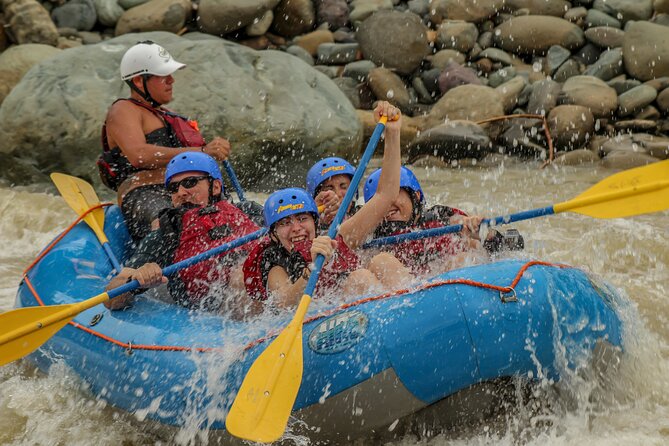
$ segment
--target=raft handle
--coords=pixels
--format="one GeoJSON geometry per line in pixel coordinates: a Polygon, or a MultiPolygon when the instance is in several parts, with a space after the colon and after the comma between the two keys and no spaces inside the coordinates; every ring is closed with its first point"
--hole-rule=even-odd
{"type": "Polygon", "coordinates": [[[500,291],[500,299],[503,303],[516,302],[518,301],[515,289],[510,287],[508,291],[500,291]]]}
{"type": "Polygon", "coordinates": [[[129,340],[127,344],[128,346],[126,350],[126,354],[127,356],[131,356],[133,353],[132,342],[130,341],[129,340]]]}

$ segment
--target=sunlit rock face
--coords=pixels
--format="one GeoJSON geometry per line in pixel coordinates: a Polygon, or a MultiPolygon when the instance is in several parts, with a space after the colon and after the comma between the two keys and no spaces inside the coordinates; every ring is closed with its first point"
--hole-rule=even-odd
{"type": "Polygon", "coordinates": [[[294,56],[276,51],[259,52],[208,35],[192,34],[182,37],[162,32],[126,35],[97,44],[75,48],[33,68],[10,93],[0,107],[0,152],[7,154],[1,174],[12,182],[27,183],[46,178],[42,176],[58,169],[96,181],[95,160],[100,150],[100,131],[108,108],[116,98],[129,97],[129,88],[120,80],[119,64],[125,50],[138,41],[150,39],[164,46],[176,60],[186,63],[188,67],[175,73],[174,98],[168,107],[198,120],[205,137],[222,136],[230,140],[233,148],[232,161],[245,185],[269,189],[280,185],[301,184],[308,167],[321,156],[336,154],[355,159],[361,143],[361,126],[348,99],[331,80],[294,56]]]}

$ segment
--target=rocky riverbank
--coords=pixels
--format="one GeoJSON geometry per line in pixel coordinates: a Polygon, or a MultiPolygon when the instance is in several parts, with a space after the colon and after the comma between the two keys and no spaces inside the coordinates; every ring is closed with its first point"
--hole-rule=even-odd
{"type": "Polygon", "coordinates": [[[178,75],[173,109],[198,117],[207,135],[221,134],[231,139],[242,176],[264,186],[299,181],[312,160],[329,152],[353,158],[373,125],[370,109],[378,98],[396,103],[407,116],[403,137],[409,162],[456,164],[498,153],[567,164],[596,163],[624,169],[669,157],[669,0],[262,0],[72,0],[66,1],[2,0],[0,55],[0,152],[10,155],[0,173],[11,182],[30,182],[53,170],[62,169],[89,178],[94,177],[93,161],[99,150],[99,131],[107,106],[128,91],[118,78],[118,64],[125,49],[139,40],[153,39],[190,67],[178,75]]]}

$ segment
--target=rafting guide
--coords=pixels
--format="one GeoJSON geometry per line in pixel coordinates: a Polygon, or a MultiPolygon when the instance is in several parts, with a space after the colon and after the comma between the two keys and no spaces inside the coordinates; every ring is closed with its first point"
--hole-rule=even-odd
{"type": "Polygon", "coordinates": [[[133,238],[138,241],[148,234],[158,217],[160,210],[171,207],[169,195],[162,186],[166,164],[176,155],[186,150],[198,150],[220,161],[226,160],[230,154],[230,144],[225,138],[215,137],[207,144],[199,131],[198,123],[163,107],[172,100],[175,80],[172,74],[187,66],[172,58],[164,48],[150,40],[136,44],[127,50],[122,59],[120,68],[121,78],[130,88],[130,98],[116,100],[109,109],[102,130],[103,151],[97,163],[101,178],[106,185],[118,192],[118,200],[133,238]]]}

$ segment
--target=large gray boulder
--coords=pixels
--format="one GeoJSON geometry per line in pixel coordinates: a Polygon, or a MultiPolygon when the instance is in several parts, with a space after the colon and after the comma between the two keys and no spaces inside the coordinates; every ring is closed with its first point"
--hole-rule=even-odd
{"type": "Polygon", "coordinates": [[[109,106],[116,98],[128,96],[128,88],[119,78],[119,63],[126,49],[138,41],[150,39],[164,45],[176,59],[189,65],[176,73],[175,94],[169,108],[197,119],[205,137],[224,136],[231,141],[233,149],[231,160],[246,188],[261,185],[267,190],[281,185],[302,184],[308,167],[321,156],[336,154],[354,160],[360,147],[362,130],[354,109],[344,94],[328,78],[294,56],[278,51],[256,51],[218,38],[197,33],[179,37],[170,33],[153,32],[126,35],[97,44],[74,48],[33,67],[15,87],[0,107],[0,152],[5,154],[0,174],[12,182],[23,183],[47,179],[43,175],[58,170],[98,181],[94,160],[100,151],[100,129],[109,106]]]}

